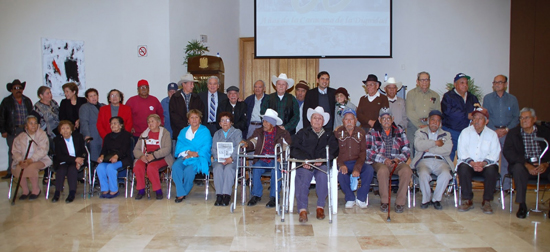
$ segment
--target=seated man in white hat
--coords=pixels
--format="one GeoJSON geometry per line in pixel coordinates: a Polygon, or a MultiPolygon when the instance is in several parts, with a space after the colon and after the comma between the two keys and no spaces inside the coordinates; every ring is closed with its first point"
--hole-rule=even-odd
{"type": "MultiPolygon", "coordinates": [[[[276,144],[281,144],[282,150],[286,149],[286,146],[291,143],[291,136],[286,130],[276,127],[282,124],[282,120],[278,116],[277,112],[271,109],[267,109],[264,115],[261,115],[262,119],[263,127],[256,129],[250,138],[242,141],[247,149],[247,152],[254,151],[254,155],[273,155],[275,152],[275,148],[276,144]]],[[[254,161],[254,167],[266,167],[266,169],[260,168],[252,169],[252,197],[248,203],[248,206],[254,206],[260,201],[263,194],[263,187],[261,181],[261,175],[266,171],[271,170],[270,200],[266,205],[266,207],[271,208],[276,206],[276,197],[280,196],[275,194],[275,170],[278,172],[278,177],[282,177],[279,169],[273,169],[275,166],[281,164],[274,164],[274,159],[260,158],[256,158],[254,161]]],[[[278,182],[278,188],[281,188],[281,182],[278,182]]]]}
{"type": "Polygon", "coordinates": [[[411,162],[411,166],[415,167],[418,174],[420,189],[422,193],[422,203],[421,208],[425,209],[433,204],[436,210],[443,210],[440,202],[449,182],[452,177],[450,170],[454,165],[449,156],[452,149],[452,141],[450,133],[441,129],[441,124],[443,116],[439,110],[433,110],[429,113],[428,120],[428,127],[421,128],[416,131],[414,140],[415,144],[416,154],[411,162]],[[431,174],[437,175],[437,184],[432,196],[430,182],[432,179],[431,174]]]}
{"type": "Polygon", "coordinates": [[[381,199],[381,203],[380,210],[387,213],[389,205],[389,184],[390,174],[394,165],[396,165],[395,172],[399,177],[399,188],[397,193],[395,213],[403,213],[407,197],[407,189],[412,177],[412,171],[406,162],[410,156],[409,142],[406,137],[404,130],[393,123],[392,111],[388,108],[381,108],[379,112],[379,117],[373,128],[367,133],[366,142],[367,148],[366,152],[367,156],[367,162],[371,163],[376,173],[379,184],[379,191],[381,199]]]}
{"type": "Polygon", "coordinates": [[[402,83],[396,81],[394,77],[389,77],[387,81],[382,84],[381,89],[385,91],[389,102],[389,107],[392,112],[394,119],[394,123],[399,126],[405,129],[407,128],[408,120],[406,111],[405,100],[401,98],[396,96],[402,87],[402,83]]]}
{"type": "Polygon", "coordinates": [[[293,95],[286,92],[289,89],[294,85],[294,79],[288,78],[286,74],[282,73],[278,77],[274,75],[272,77],[272,81],[276,88],[276,92],[271,94],[265,99],[262,102],[260,113],[263,114],[268,108],[272,109],[277,112],[279,117],[282,121],[282,125],[284,125],[279,128],[283,128],[287,131],[293,136],[296,132],[296,128],[300,119],[300,111],[298,103],[296,99],[293,95]]]}
{"type": "MultiPolygon", "coordinates": [[[[291,145],[291,157],[303,160],[322,159],[326,158],[326,146],[329,145],[329,159],[331,160],[337,156],[338,152],[338,142],[332,131],[325,131],[324,127],[330,120],[330,116],[320,105],[314,109],[310,108],[307,111],[307,118],[311,125],[302,129],[293,137],[293,141],[291,145]]],[[[308,205],[308,197],[311,180],[315,176],[316,186],[316,191],[318,198],[317,202],[316,215],[317,219],[325,219],[324,208],[327,195],[328,197],[327,175],[305,163],[302,167],[296,170],[296,178],[295,182],[296,192],[297,206],[299,210],[299,221],[303,223],[308,221],[307,215],[308,205]]],[[[315,166],[327,172],[327,163],[314,163],[315,166]]]]}

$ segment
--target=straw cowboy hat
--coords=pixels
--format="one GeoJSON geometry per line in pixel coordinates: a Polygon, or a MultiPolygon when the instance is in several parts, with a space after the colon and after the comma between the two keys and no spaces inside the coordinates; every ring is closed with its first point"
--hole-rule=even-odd
{"type": "Polygon", "coordinates": [[[398,92],[402,87],[402,82],[397,82],[394,77],[389,77],[387,81],[383,83],[383,84],[380,89],[385,90],[385,87],[392,84],[396,85],[397,89],[398,92]]]}
{"type": "Polygon", "coordinates": [[[313,114],[319,114],[323,116],[324,121],[323,126],[324,126],[329,122],[330,118],[330,114],[324,111],[324,110],[321,106],[317,106],[315,109],[309,108],[307,111],[307,118],[311,123],[311,118],[313,114]]]}
{"type": "Polygon", "coordinates": [[[260,115],[260,117],[268,117],[274,119],[276,122],[276,126],[284,124],[283,123],[283,121],[278,117],[278,113],[272,109],[268,108],[265,112],[265,114],[264,115],[260,115]]]}
{"type": "Polygon", "coordinates": [[[277,85],[276,84],[278,80],[282,80],[286,81],[288,85],[287,90],[291,88],[294,84],[296,82],[292,79],[287,77],[288,76],[284,73],[281,73],[278,77],[274,75],[273,75],[271,79],[273,84],[273,85],[277,85]]]}

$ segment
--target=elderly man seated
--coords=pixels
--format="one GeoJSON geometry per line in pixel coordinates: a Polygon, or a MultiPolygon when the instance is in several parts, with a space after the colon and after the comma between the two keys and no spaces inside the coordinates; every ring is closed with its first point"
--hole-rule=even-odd
{"type": "MultiPolygon", "coordinates": [[[[323,127],[330,121],[330,114],[325,111],[320,105],[314,109],[310,108],[307,111],[307,118],[311,125],[302,129],[294,136],[291,146],[291,156],[295,158],[303,160],[320,159],[326,158],[326,146],[329,146],[329,160],[333,159],[338,153],[338,142],[331,131],[325,131],[323,127]]],[[[297,205],[299,212],[299,221],[303,223],[308,221],[307,213],[308,205],[308,197],[311,180],[315,176],[316,185],[316,192],[318,196],[316,214],[316,218],[321,220],[325,218],[324,209],[326,196],[328,196],[327,175],[321,171],[313,168],[309,164],[304,164],[302,168],[296,170],[296,183],[295,181],[297,205]]],[[[327,163],[318,162],[313,165],[326,172],[327,170],[327,163]]]]}
{"type": "Polygon", "coordinates": [[[451,134],[441,128],[441,123],[443,116],[439,110],[433,110],[429,113],[428,122],[428,127],[420,128],[415,132],[414,145],[416,154],[410,164],[415,167],[418,173],[420,189],[422,193],[422,203],[421,208],[426,210],[432,203],[435,209],[442,210],[440,201],[449,181],[452,177],[450,172],[453,164],[449,157],[452,147],[451,134]],[[431,174],[437,175],[437,184],[432,197],[430,184],[431,178],[431,174]]]}
{"type": "Polygon", "coordinates": [[[550,158],[550,154],[546,153],[542,158],[539,165],[539,158],[545,146],[545,142],[538,142],[533,139],[536,137],[540,137],[550,141],[550,131],[545,127],[538,127],[534,124],[537,120],[534,108],[523,108],[520,112],[520,125],[510,130],[506,138],[503,149],[503,153],[509,164],[510,170],[513,176],[516,190],[517,190],[516,201],[520,206],[516,216],[519,218],[525,218],[527,214],[527,208],[525,202],[527,185],[528,179],[536,179],[539,173],[541,178],[546,178],[550,181],[550,169],[548,169],[550,158]]]}
{"type": "Polygon", "coordinates": [[[403,212],[407,194],[407,188],[410,182],[412,174],[410,167],[406,162],[410,156],[409,142],[403,129],[397,126],[393,121],[394,120],[390,108],[381,108],[379,111],[379,117],[373,128],[367,133],[366,141],[367,149],[366,154],[368,162],[373,163],[373,167],[377,174],[377,178],[379,183],[379,191],[381,199],[381,203],[380,210],[387,213],[389,205],[389,177],[393,166],[396,165],[395,172],[399,177],[399,188],[397,194],[395,212],[399,213],[403,212]]]}
{"type": "Polygon", "coordinates": [[[366,200],[373,177],[373,167],[369,164],[365,163],[366,159],[366,135],[364,131],[361,127],[356,126],[357,121],[356,112],[352,109],[347,109],[342,112],[343,119],[342,120],[343,125],[339,127],[335,130],[335,135],[339,143],[338,165],[339,169],[338,180],[341,188],[345,195],[345,208],[353,208],[356,204],[361,208],[366,208],[367,204],[366,200]],[[361,178],[361,187],[357,189],[357,199],[351,188],[350,183],[350,177],[361,178]]]}
{"type": "MultiPolygon", "coordinates": [[[[279,127],[275,127],[282,125],[282,120],[278,117],[278,113],[272,109],[267,109],[264,115],[261,115],[263,127],[256,129],[249,139],[241,141],[247,149],[247,152],[254,151],[254,155],[275,155],[275,144],[280,144],[283,150],[292,142],[289,132],[279,127]]],[[[247,205],[250,206],[254,206],[260,201],[263,194],[263,186],[261,182],[261,175],[266,171],[271,170],[270,200],[266,205],[266,207],[271,208],[276,206],[275,183],[275,171],[277,171],[279,177],[281,177],[280,172],[275,163],[273,159],[263,158],[254,158],[254,166],[259,167],[252,170],[252,197],[247,205]]],[[[281,182],[278,182],[278,187],[281,188],[281,182]]]]}
{"type": "Polygon", "coordinates": [[[498,166],[498,162],[501,150],[499,140],[496,133],[486,126],[489,119],[489,114],[487,110],[483,108],[476,108],[472,113],[473,120],[471,125],[464,129],[459,136],[457,149],[458,157],[458,166],[457,171],[461,188],[462,204],[458,207],[458,211],[463,212],[473,209],[472,179],[474,175],[480,175],[484,177],[484,192],[482,206],[482,211],[487,214],[492,214],[493,212],[490,202],[494,199],[494,190],[499,173],[498,166]]]}

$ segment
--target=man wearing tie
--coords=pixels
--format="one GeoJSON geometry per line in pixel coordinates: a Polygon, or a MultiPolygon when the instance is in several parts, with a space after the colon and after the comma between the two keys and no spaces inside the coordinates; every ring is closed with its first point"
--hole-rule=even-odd
{"type": "Polygon", "coordinates": [[[212,137],[219,128],[217,121],[217,117],[219,110],[220,104],[224,104],[227,99],[227,95],[222,92],[218,91],[219,87],[219,78],[216,76],[210,76],[207,81],[207,85],[208,91],[203,92],[199,93],[200,98],[205,106],[205,110],[206,114],[202,118],[202,124],[206,126],[210,130],[212,137]]]}

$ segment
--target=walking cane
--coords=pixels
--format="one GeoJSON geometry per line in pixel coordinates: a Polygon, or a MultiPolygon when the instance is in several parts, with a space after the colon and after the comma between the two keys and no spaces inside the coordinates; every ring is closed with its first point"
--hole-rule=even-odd
{"type": "MultiPolygon", "coordinates": [[[[12,205],[14,205],[17,197],[18,190],[20,186],[20,181],[21,183],[22,176],[24,169],[25,168],[21,168],[21,170],[19,176],[17,185],[14,196],[12,200],[11,206],[12,205]]],[[[29,154],[31,145],[32,145],[33,140],[29,140],[29,142],[27,150],[25,155],[24,160],[26,160],[29,154]]]]}
{"type": "Polygon", "coordinates": [[[391,221],[390,217],[391,205],[391,191],[392,177],[395,170],[397,166],[397,163],[393,162],[395,161],[392,161],[393,167],[389,177],[389,181],[388,198],[388,211],[387,222],[389,222],[391,221]]]}

